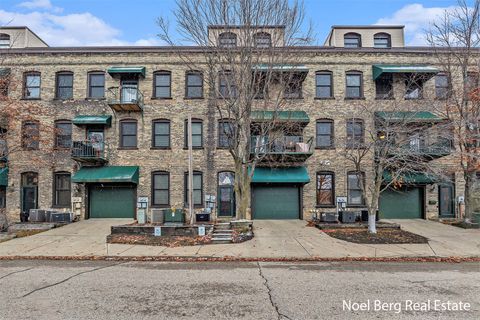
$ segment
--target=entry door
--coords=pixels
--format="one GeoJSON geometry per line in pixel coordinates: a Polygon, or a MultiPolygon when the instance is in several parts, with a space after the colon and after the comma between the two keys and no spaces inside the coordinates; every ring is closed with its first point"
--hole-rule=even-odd
{"type": "Polygon", "coordinates": [[[235,201],[234,182],[234,172],[220,172],[218,176],[218,216],[231,217],[235,215],[236,205],[235,201]]]}
{"type": "Polygon", "coordinates": [[[454,189],[452,185],[439,185],[439,216],[442,217],[454,217],[455,214],[454,209],[454,189]]]}
{"type": "Polygon", "coordinates": [[[93,148],[98,151],[102,151],[104,147],[104,131],[103,129],[95,128],[88,128],[87,131],[87,140],[91,142],[93,148]]]}
{"type": "Polygon", "coordinates": [[[121,93],[121,102],[124,103],[129,103],[136,102],[138,98],[137,94],[138,92],[138,81],[136,80],[122,80],[121,84],[122,88],[121,93]]]}
{"type": "Polygon", "coordinates": [[[25,213],[29,213],[30,209],[36,209],[38,208],[37,197],[37,187],[35,186],[25,186],[27,187],[22,187],[22,211],[25,213]]]}

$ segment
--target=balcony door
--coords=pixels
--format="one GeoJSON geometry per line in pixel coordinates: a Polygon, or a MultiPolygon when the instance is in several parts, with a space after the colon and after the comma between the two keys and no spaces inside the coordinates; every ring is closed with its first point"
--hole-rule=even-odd
{"type": "Polygon", "coordinates": [[[103,151],[104,147],[104,130],[103,128],[99,128],[91,127],[92,128],[87,128],[87,140],[90,142],[93,149],[99,151],[103,151]]]}
{"type": "Polygon", "coordinates": [[[132,103],[137,102],[138,98],[138,80],[122,80],[121,83],[121,102],[124,103],[132,103]]]}

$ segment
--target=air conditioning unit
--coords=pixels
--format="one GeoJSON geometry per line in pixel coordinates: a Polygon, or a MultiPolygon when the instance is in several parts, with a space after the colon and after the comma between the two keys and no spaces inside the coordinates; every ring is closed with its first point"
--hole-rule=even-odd
{"type": "Polygon", "coordinates": [[[151,223],[164,223],[164,209],[153,209],[152,207],[151,212],[151,223]]]}
{"type": "Polygon", "coordinates": [[[70,223],[71,221],[71,213],[67,212],[55,212],[50,214],[50,222],[65,222],[70,223]]]}
{"type": "Polygon", "coordinates": [[[356,221],[357,213],[355,212],[343,211],[341,217],[341,218],[342,223],[353,223],[356,221]]]}
{"type": "Polygon", "coordinates": [[[45,210],[35,209],[30,209],[29,214],[29,221],[32,222],[43,222],[47,221],[46,218],[46,212],[45,210]]]}
{"type": "Polygon", "coordinates": [[[324,222],[337,222],[337,217],[336,213],[332,212],[323,212],[321,215],[321,221],[324,222]]]}

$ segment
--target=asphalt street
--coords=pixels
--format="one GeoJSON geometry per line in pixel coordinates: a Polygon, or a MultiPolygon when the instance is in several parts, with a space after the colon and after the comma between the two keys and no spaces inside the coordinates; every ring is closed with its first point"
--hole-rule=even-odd
{"type": "Polygon", "coordinates": [[[478,263],[449,264],[445,263],[378,263],[362,262],[340,263],[251,263],[227,262],[223,263],[191,262],[186,263],[81,261],[0,261],[0,319],[228,319],[480,319],[480,267],[478,263]]]}

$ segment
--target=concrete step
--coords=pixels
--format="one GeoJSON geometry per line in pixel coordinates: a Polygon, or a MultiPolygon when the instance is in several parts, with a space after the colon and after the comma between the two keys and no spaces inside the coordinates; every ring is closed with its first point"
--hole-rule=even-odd
{"type": "Polygon", "coordinates": [[[214,237],[213,239],[212,237],[212,242],[217,244],[224,243],[230,243],[232,242],[232,238],[223,237],[219,238],[218,237],[214,237]]]}
{"type": "Polygon", "coordinates": [[[233,230],[229,229],[214,229],[213,232],[216,233],[214,232],[229,233],[233,233],[233,230]]]}
{"type": "Polygon", "coordinates": [[[230,233],[215,233],[214,231],[213,236],[214,237],[230,237],[231,239],[232,234],[230,233]]]}

